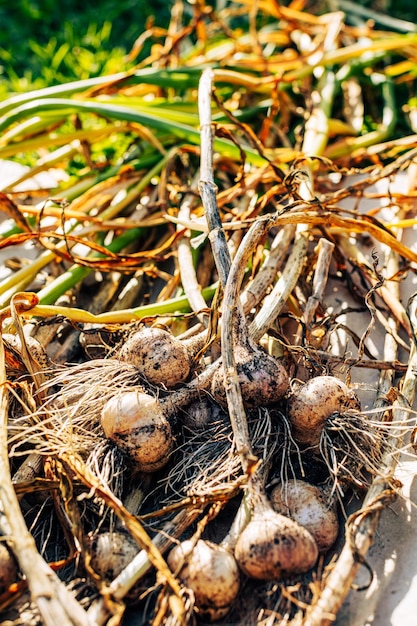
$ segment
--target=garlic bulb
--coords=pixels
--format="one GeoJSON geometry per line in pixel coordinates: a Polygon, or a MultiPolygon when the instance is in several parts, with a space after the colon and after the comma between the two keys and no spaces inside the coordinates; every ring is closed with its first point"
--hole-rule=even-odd
{"type": "Polygon", "coordinates": [[[123,569],[130,563],[139,552],[139,548],[130,536],[119,531],[107,531],[90,537],[89,545],[91,556],[91,567],[108,583],[118,576],[123,569]]]}
{"type": "MultiPolygon", "coordinates": [[[[38,340],[30,336],[26,336],[25,339],[26,345],[33,359],[37,362],[41,369],[46,369],[50,367],[50,362],[45,350],[38,340]]],[[[2,337],[5,343],[6,347],[17,352],[20,356],[22,353],[22,344],[19,336],[9,333],[4,333],[2,337]]],[[[9,360],[6,352],[6,362],[9,360]]],[[[15,365],[12,362],[11,365],[15,365]]]]}
{"type": "Polygon", "coordinates": [[[122,346],[117,356],[121,360],[134,365],[150,384],[161,385],[170,388],[186,380],[190,373],[190,358],[186,347],[170,333],[160,328],[146,328],[133,334],[122,346]]]}
{"type": "MultiPolygon", "coordinates": [[[[235,348],[236,369],[238,374],[243,401],[246,407],[262,406],[272,404],[279,401],[284,395],[288,389],[289,383],[287,372],[281,363],[258,347],[247,342],[243,344],[237,344],[235,348]]],[[[220,367],[213,377],[211,390],[214,397],[220,404],[227,405],[226,392],[224,384],[224,368],[220,367]]]]}
{"type": "Polygon", "coordinates": [[[293,435],[297,442],[311,446],[315,446],[319,444],[323,428],[327,419],[335,412],[343,412],[350,409],[358,410],[360,406],[359,401],[354,392],[341,381],[333,376],[319,376],[311,379],[300,388],[289,400],[288,413],[293,435]]]}
{"type": "Polygon", "coordinates": [[[79,337],[79,342],[84,352],[88,359],[97,359],[106,358],[113,352],[115,347],[119,344],[123,338],[123,331],[110,331],[104,324],[85,323],[79,337]]]}
{"type": "Polygon", "coordinates": [[[167,562],[174,573],[181,567],[178,575],[184,585],[193,591],[195,598],[195,603],[199,616],[210,621],[215,621],[225,616],[229,611],[232,603],[238,594],[240,583],[239,570],[233,555],[227,549],[214,543],[202,540],[198,541],[195,546],[191,540],[186,540],[174,547],[168,556],[167,562]]]}
{"type": "Polygon", "coordinates": [[[318,557],[318,548],[311,534],[304,528],[296,522],[275,512],[269,507],[261,507],[255,511],[254,516],[240,535],[235,546],[235,557],[242,571],[249,577],[260,580],[279,580],[287,577],[306,572],[314,566],[318,557]]]}
{"type": "Polygon", "coordinates": [[[301,480],[288,480],[285,484],[275,487],[270,496],[270,500],[273,508],[278,513],[286,515],[297,522],[309,531],[314,538],[320,552],[325,552],[333,545],[337,538],[339,530],[336,502],[328,499],[321,488],[301,480]]]}
{"type": "Polygon", "coordinates": [[[109,399],[103,407],[101,418],[101,424],[106,436],[111,439],[124,451],[128,454],[137,465],[139,470],[145,472],[152,472],[158,470],[166,464],[173,447],[174,439],[170,425],[163,412],[160,404],[157,399],[150,395],[139,391],[126,391],[118,394],[109,399]]]}

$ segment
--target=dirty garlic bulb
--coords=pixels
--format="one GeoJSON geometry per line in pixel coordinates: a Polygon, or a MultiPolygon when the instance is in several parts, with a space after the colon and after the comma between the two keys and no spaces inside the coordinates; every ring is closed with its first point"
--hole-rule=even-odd
{"type": "Polygon", "coordinates": [[[231,553],[223,547],[214,543],[199,539],[196,544],[191,540],[184,541],[173,548],[167,558],[168,564],[174,573],[179,570],[178,576],[184,585],[193,591],[195,598],[195,605],[201,618],[211,621],[222,619],[229,612],[232,603],[238,594],[240,583],[239,569],[235,559],[231,553]]]}
{"type": "Polygon", "coordinates": [[[185,381],[190,373],[190,357],[186,347],[168,331],[156,328],[145,328],[131,335],[124,344],[117,355],[118,359],[134,365],[150,384],[160,385],[171,388],[185,381]]]}
{"type": "Polygon", "coordinates": [[[147,472],[153,472],[163,467],[167,462],[174,443],[174,439],[170,424],[164,414],[161,406],[157,399],[150,395],[139,391],[125,391],[117,394],[108,400],[102,409],[101,418],[101,424],[106,437],[114,441],[120,449],[127,453],[137,466],[140,471],[147,472]]]}
{"type": "Polygon", "coordinates": [[[288,405],[288,415],[294,439],[299,443],[311,446],[319,446],[322,432],[327,419],[335,412],[343,413],[349,410],[360,410],[360,404],[356,394],[343,382],[333,376],[316,376],[303,385],[290,397],[288,405]]]}
{"type": "Polygon", "coordinates": [[[246,575],[257,580],[280,580],[298,574],[305,573],[315,565],[318,557],[318,547],[309,531],[292,519],[276,513],[266,501],[262,500],[257,502],[252,518],[239,536],[235,546],[234,554],[239,566],[246,575]]]}
{"type": "MultiPolygon", "coordinates": [[[[245,406],[250,407],[270,405],[279,401],[287,391],[289,386],[289,380],[288,375],[284,367],[279,361],[257,346],[247,338],[243,338],[236,344],[234,353],[242,397],[245,406]]],[[[211,391],[216,400],[223,405],[227,404],[224,380],[224,368],[220,367],[215,373],[212,380],[211,391]]]]}
{"type": "Polygon", "coordinates": [[[89,546],[91,557],[90,563],[92,568],[108,583],[118,576],[123,569],[128,566],[138,553],[139,549],[137,545],[130,536],[119,531],[105,531],[93,536],[89,537],[89,546]]]}
{"type": "Polygon", "coordinates": [[[322,489],[305,481],[293,479],[274,488],[270,495],[271,505],[276,512],[289,517],[297,522],[309,531],[315,540],[320,552],[326,552],[336,541],[339,531],[339,525],[337,513],[336,501],[327,497],[322,489]]]}

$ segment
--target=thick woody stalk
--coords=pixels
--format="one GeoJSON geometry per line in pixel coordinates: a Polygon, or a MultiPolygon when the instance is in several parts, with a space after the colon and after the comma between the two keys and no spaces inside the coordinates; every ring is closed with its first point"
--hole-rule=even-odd
{"type": "Polygon", "coordinates": [[[209,238],[212,246],[214,258],[221,284],[225,285],[230,267],[231,261],[224,231],[218,209],[216,194],[217,188],[214,181],[213,170],[213,154],[214,136],[211,112],[211,96],[213,87],[214,75],[213,70],[209,69],[203,72],[199,85],[198,98],[200,125],[200,138],[201,147],[199,188],[204,208],[209,231],[209,238]]]}

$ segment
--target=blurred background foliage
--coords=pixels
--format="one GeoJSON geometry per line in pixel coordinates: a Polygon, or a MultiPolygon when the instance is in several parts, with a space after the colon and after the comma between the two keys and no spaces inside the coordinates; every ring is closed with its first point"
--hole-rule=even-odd
{"type": "MultiPolygon", "coordinates": [[[[96,3],[86,0],[59,0],[0,0],[0,100],[15,92],[23,92],[71,81],[117,72],[128,68],[126,56],[137,38],[151,23],[163,27],[168,26],[173,0],[100,0],[96,3]]],[[[417,3],[406,0],[361,0],[355,3],[368,9],[380,11],[386,15],[417,23],[417,3]]],[[[343,0],[307,0],[306,9],[314,13],[343,8],[343,0]]],[[[147,40],[142,51],[142,59],[150,52],[151,40],[147,40]]],[[[214,0],[212,4],[223,6],[228,3],[224,0],[214,0]]],[[[288,5],[291,1],[285,0],[282,4],[288,5]]]]}
{"type": "Polygon", "coordinates": [[[0,96],[4,96],[7,91],[23,91],[119,71],[126,67],[125,56],[137,38],[145,29],[150,20],[161,27],[168,24],[172,4],[171,0],[155,0],[151,2],[140,0],[100,0],[94,3],[87,0],[33,0],[0,0],[0,96]]]}

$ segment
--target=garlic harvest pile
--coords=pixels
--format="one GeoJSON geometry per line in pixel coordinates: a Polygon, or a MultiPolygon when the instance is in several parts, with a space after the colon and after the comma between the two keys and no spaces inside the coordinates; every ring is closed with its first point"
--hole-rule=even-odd
{"type": "MultiPolygon", "coordinates": [[[[95,626],[119,623],[126,604],[143,626],[196,626],[211,621],[224,625],[329,626],[371,542],[380,510],[400,490],[394,479],[397,454],[410,423],[415,379],[415,300],[401,299],[397,287],[417,262],[416,252],[400,241],[400,231],[411,229],[415,189],[394,189],[393,176],[412,169],[417,154],[410,141],[391,143],[388,137],[393,88],[415,79],[410,68],[416,55],[414,37],[372,32],[369,20],[352,28],[340,11],[313,17],[289,3],[219,3],[219,11],[202,2],[176,3],[164,44],[152,41],[149,68],[140,64],[123,76],[74,85],[78,93],[43,103],[43,94],[22,106],[22,98],[4,105],[4,150],[34,147],[45,130],[46,150],[72,126],[70,153],[89,160],[79,188],[59,187],[55,198],[39,204],[39,194],[1,193],[0,203],[10,209],[16,223],[0,243],[3,248],[24,242],[46,247],[31,275],[29,264],[12,262],[0,289],[5,357],[1,368],[2,504],[14,503],[11,514],[0,515],[0,532],[18,560],[16,570],[5,579],[0,608],[31,591],[47,626],[41,607],[58,597],[51,614],[72,613],[56,623],[95,626]],[[364,110],[376,119],[363,122],[339,115],[341,101],[351,102],[362,83],[364,97],[374,85],[383,114],[369,102],[364,110]],[[108,141],[127,150],[116,163],[110,155],[95,165],[97,153],[108,141]],[[391,71],[381,71],[382,40],[395,60],[391,71]],[[19,518],[34,537],[20,544],[13,523],[19,518]],[[45,122],[25,120],[26,113],[44,104],[45,122]],[[366,154],[366,141],[377,136],[385,142],[366,154]],[[17,294],[31,280],[38,293],[17,294]],[[350,178],[363,158],[364,170],[358,180],[350,178]],[[359,509],[364,498],[364,509],[347,518],[348,505],[359,509]],[[87,137],[100,116],[95,143],[87,137]],[[65,204],[66,191],[82,194],[65,204]],[[38,551],[48,569],[36,567],[38,551]],[[50,108],[60,108],[64,127],[50,108]],[[411,63],[397,62],[401,50],[411,63]],[[333,160],[328,147],[343,155],[333,160]]],[[[140,43],[163,37],[163,30],[151,27],[140,43]]]]}
{"type": "MultiPolygon", "coordinates": [[[[181,458],[183,446],[191,446],[194,433],[214,430],[215,423],[228,424],[227,380],[222,358],[214,358],[204,367],[194,361],[199,346],[204,345],[204,335],[182,341],[167,330],[143,326],[140,331],[135,330],[104,359],[96,359],[58,372],[41,390],[46,397],[44,410],[56,420],[68,420],[68,427],[83,432],[92,429],[101,442],[108,441],[108,451],[100,444],[110,460],[116,447],[126,464],[121,473],[143,481],[145,502],[161,489],[199,503],[199,490],[205,481],[198,476],[198,468],[206,473],[206,481],[210,482],[209,460],[199,456],[198,445],[192,453],[193,471],[196,475],[195,495],[191,495],[193,482],[188,476],[184,488],[180,478],[184,462],[181,458]],[[152,481],[157,471],[161,487],[152,481]]],[[[213,542],[209,538],[185,539],[173,547],[167,537],[176,530],[168,520],[162,545],[172,574],[191,595],[190,608],[199,620],[220,621],[238,613],[240,588],[249,583],[285,585],[288,580],[309,580],[321,554],[328,552],[339,536],[338,512],[334,503],[326,500],[322,488],[298,478],[284,481],[272,490],[265,489],[255,469],[244,489],[243,500],[229,519],[230,528],[223,541],[213,542]]],[[[307,471],[311,454],[320,468],[320,480],[329,481],[321,447],[324,431],[330,446],[335,415],[349,423],[350,415],[359,416],[359,403],[354,393],[338,377],[316,376],[298,387],[292,383],[283,363],[258,346],[244,330],[236,333],[236,371],[245,409],[253,424],[248,431],[248,449],[256,439],[253,433],[259,429],[263,433],[254,453],[266,458],[261,473],[276,479],[279,466],[298,455],[303,463],[304,448],[309,456],[301,472],[307,471]]],[[[135,562],[144,558],[134,543],[120,548],[128,561],[113,568],[110,554],[120,538],[111,527],[96,535],[91,545],[93,570],[110,584],[132,602],[140,600],[129,592],[150,568],[142,564],[138,570],[143,573],[126,583],[124,579],[135,562]]],[[[239,479],[237,465],[220,464],[214,492],[239,479]]],[[[227,496],[222,505],[226,513],[241,488],[231,490],[230,505],[227,496]]],[[[230,433],[223,453],[232,454],[230,433]]],[[[204,494],[199,510],[201,515],[208,500],[204,494]]],[[[133,513],[141,512],[143,497],[139,497],[137,507],[133,513]]],[[[193,530],[196,517],[194,513],[188,522],[193,530]]],[[[187,527],[186,515],[179,528],[187,527]]],[[[135,498],[133,483],[130,497],[135,498]]]]}

